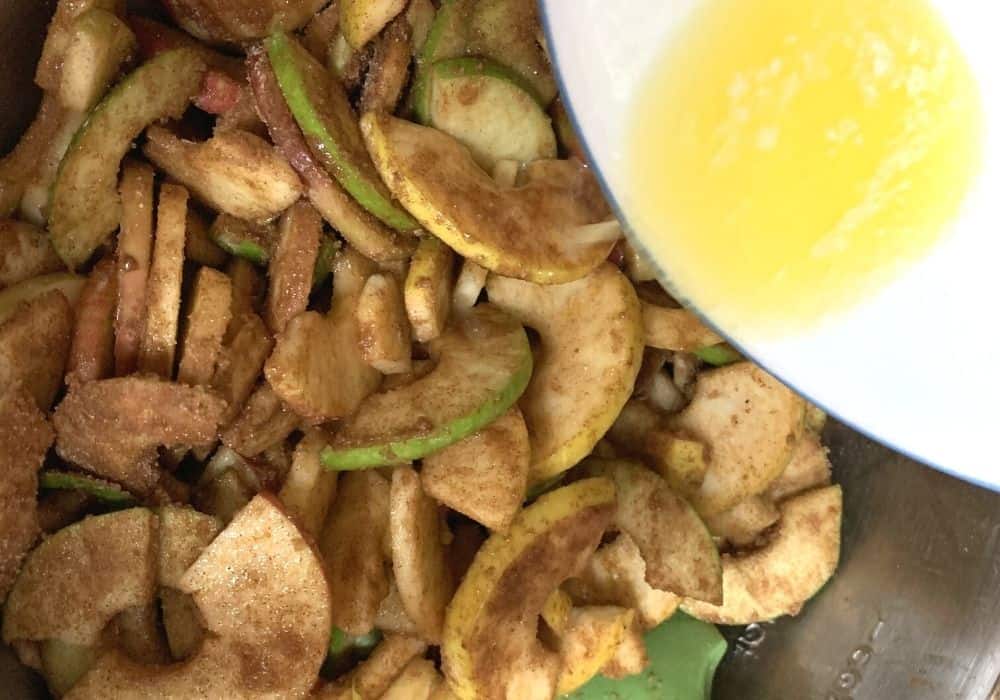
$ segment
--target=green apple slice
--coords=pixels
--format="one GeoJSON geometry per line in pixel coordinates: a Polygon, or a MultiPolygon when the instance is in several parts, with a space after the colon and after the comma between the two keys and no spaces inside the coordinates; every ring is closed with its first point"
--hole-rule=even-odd
{"type": "Polygon", "coordinates": [[[430,78],[423,95],[428,102],[424,109],[431,125],[453,136],[469,148],[477,162],[487,170],[492,170],[499,160],[526,162],[556,156],[556,140],[551,121],[532,94],[532,87],[520,76],[502,65],[488,59],[461,57],[438,62],[430,70],[430,78]]]}
{"type": "Polygon", "coordinates": [[[352,197],[367,210],[387,225],[399,231],[414,231],[419,225],[406,211],[395,202],[389,190],[380,179],[365,148],[356,117],[343,87],[314,57],[293,38],[283,33],[277,33],[265,40],[265,46],[280,89],[292,114],[307,140],[315,156],[352,197]]]}
{"type": "Polygon", "coordinates": [[[531,438],[531,468],[528,483],[538,483],[564,472],[586,457],[615,421],[632,392],[642,359],[643,341],[638,299],[630,282],[613,264],[605,263],[586,277],[567,284],[541,285],[505,277],[491,276],[486,285],[490,301],[538,332],[541,337],[541,350],[536,370],[520,404],[531,438]]]}
{"type": "Polygon", "coordinates": [[[354,416],[346,421],[331,444],[322,454],[323,463],[329,469],[348,470],[389,465],[421,458],[465,438],[504,414],[522,394],[531,376],[532,356],[526,333],[521,325],[493,307],[481,304],[429,346],[431,353],[439,358],[437,366],[426,376],[408,385],[367,397],[354,416]]]}
{"type": "Polygon", "coordinates": [[[466,31],[471,0],[443,0],[436,12],[420,51],[416,58],[416,67],[414,79],[410,94],[411,104],[419,121],[426,124],[430,121],[427,97],[430,69],[439,61],[464,55],[467,40],[466,31]]]}
{"type": "Polygon", "coordinates": [[[65,471],[55,470],[47,470],[39,473],[39,485],[41,489],[50,490],[71,490],[80,491],[92,496],[105,503],[117,505],[126,505],[135,503],[135,497],[114,483],[88,475],[65,471]]]}
{"type": "Polygon", "coordinates": [[[499,274],[545,284],[557,284],[581,278],[603,262],[621,233],[616,230],[606,237],[589,225],[604,222],[609,214],[593,175],[584,166],[566,161],[538,161],[526,170],[527,184],[514,187],[501,186],[475,162],[470,153],[458,140],[436,129],[421,126],[383,114],[367,113],[362,119],[362,129],[378,170],[402,203],[430,231],[458,253],[499,274]]]}
{"type": "Polygon", "coordinates": [[[768,621],[784,615],[796,615],[810,598],[817,593],[833,574],[838,564],[841,538],[842,496],[841,487],[834,485],[813,490],[791,498],[780,505],[781,519],[775,538],[759,550],[740,556],[725,556],[722,563],[723,569],[724,603],[718,606],[685,598],[681,609],[696,618],[717,624],[740,625],[768,621]]]}
{"type": "Polygon", "coordinates": [[[277,236],[276,228],[271,224],[257,224],[222,213],[214,221],[209,231],[209,236],[218,246],[230,254],[247,260],[258,266],[266,266],[270,260],[277,236]]]}
{"type": "Polygon", "coordinates": [[[141,66],[120,82],[93,110],[74,138],[63,160],[54,186],[49,223],[50,236],[57,252],[71,269],[82,265],[118,226],[121,218],[121,202],[117,187],[120,163],[135,139],[149,124],[166,117],[181,117],[192,97],[198,93],[206,67],[197,50],[182,48],[161,53],[141,66]]]}

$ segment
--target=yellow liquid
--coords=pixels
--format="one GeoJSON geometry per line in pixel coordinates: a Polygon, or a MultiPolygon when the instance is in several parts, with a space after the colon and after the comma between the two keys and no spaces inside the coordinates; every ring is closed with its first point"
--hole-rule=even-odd
{"type": "Polygon", "coordinates": [[[954,39],[926,0],[705,0],[677,32],[636,103],[628,147],[630,188],[624,203],[656,258],[664,263],[674,287],[727,330],[784,334],[811,326],[826,314],[850,307],[927,252],[954,218],[977,170],[981,140],[981,109],[976,82],[954,39]]]}

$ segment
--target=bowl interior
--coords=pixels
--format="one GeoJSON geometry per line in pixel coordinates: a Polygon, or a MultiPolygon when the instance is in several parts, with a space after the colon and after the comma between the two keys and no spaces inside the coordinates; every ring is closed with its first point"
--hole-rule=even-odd
{"type": "MultiPolygon", "coordinates": [[[[1000,239],[994,233],[1000,220],[1000,199],[990,194],[1000,183],[1000,87],[1000,73],[990,67],[1000,61],[1000,46],[986,30],[973,2],[958,0],[938,5],[967,56],[980,83],[987,127],[982,170],[954,226],[926,258],[911,266],[894,281],[850,311],[834,316],[809,331],[775,339],[753,333],[753,328],[718,328],[709,314],[706,320],[756,361],[833,414],[888,445],[957,476],[993,488],[1000,488],[1000,474],[990,447],[990,431],[996,411],[993,398],[1000,392],[1000,325],[993,322],[995,300],[1000,298],[1000,277],[992,269],[1000,251],[1000,239]]],[[[589,0],[572,3],[542,0],[550,50],[570,112],[607,194],[637,247],[649,252],[652,233],[630,226],[624,144],[631,105],[648,65],[660,52],[671,31],[697,0],[668,3],[640,0],[617,4],[610,13],[607,3],[589,0]]],[[[672,286],[669,260],[653,257],[664,283],[698,310],[690,291],[672,286]]]]}

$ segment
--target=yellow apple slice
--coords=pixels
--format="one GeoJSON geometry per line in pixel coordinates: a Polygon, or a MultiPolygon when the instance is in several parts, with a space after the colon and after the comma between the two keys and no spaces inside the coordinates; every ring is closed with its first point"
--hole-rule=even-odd
{"type": "Polygon", "coordinates": [[[835,485],[813,490],[794,497],[781,504],[781,524],[774,539],[760,550],[737,557],[723,556],[724,602],[720,607],[685,598],[681,608],[694,617],[717,624],[740,625],[768,621],[784,615],[796,615],[807,600],[817,593],[835,571],[839,558],[841,533],[842,495],[840,486],[835,485]]]}
{"type": "Polygon", "coordinates": [[[468,150],[455,139],[432,128],[419,126],[384,114],[368,113],[362,119],[362,131],[378,171],[399,200],[424,227],[461,255],[494,272],[546,284],[568,282],[584,276],[604,261],[615,241],[592,235],[580,228],[606,220],[607,210],[591,173],[582,167],[565,164],[558,168],[560,177],[543,177],[518,187],[499,186],[473,159],[468,150]]]}
{"type": "Polygon", "coordinates": [[[559,639],[559,647],[563,665],[559,678],[557,691],[560,695],[570,693],[579,688],[600,672],[603,667],[612,660],[631,624],[635,614],[634,610],[611,606],[596,606],[592,607],[575,608],[571,611],[567,625],[559,639]]]}
{"type": "Polygon", "coordinates": [[[631,284],[616,267],[608,262],[581,279],[567,284],[545,286],[510,278],[492,276],[486,286],[490,301],[538,332],[541,337],[541,349],[531,381],[520,403],[531,437],[532,466],[529,481],[538,482],[562,473],[585,457],[613,423],[631,394],[642,361],[643,341],[639,303],[631,284]]]}
{"type": "Polygon", "coordinates": [[[479,550],[447,610],[442,648],[443,666],[452,691],[463,700],[488,700],[522,696],[525,689],[543,686],[550,697],[555,693],[559,662],[536,639],[539,616],[553,590],[579,570],[593,552],[615,513],[615,489],[607,478],[585,479],[545,494],[516,517],[507,533],[492,535],[479,550]]]}

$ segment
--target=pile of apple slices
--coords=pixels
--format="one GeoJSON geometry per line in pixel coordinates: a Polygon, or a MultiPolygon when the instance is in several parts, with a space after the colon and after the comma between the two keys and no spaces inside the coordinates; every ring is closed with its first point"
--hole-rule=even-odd
{"type": "Polygon", "coordinates": [[[649,265],[623,238],[569,128],[543,45],[534,0],[253,0],[166,0],[177,27],[130,14],[115,0],[59,0],[35,80],[45,92],[37,118],[0,167],[0,595],[3,639],[55,694],[75,699],[156,697],[404,699],[550,698],[577,690],[598,674],[621,679],[648,666],[644,634],[680,609],[711,623],[742,624],[795,614],[836,570],[842,499],[820,439],[824,415],[735,351],[660,288],[649,265]]]}

